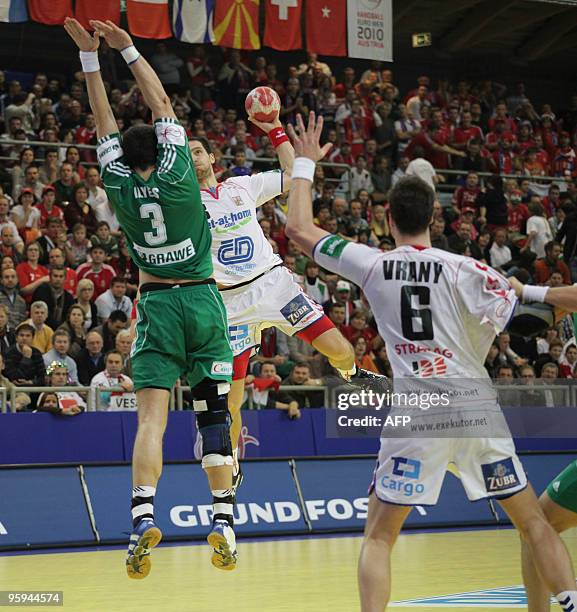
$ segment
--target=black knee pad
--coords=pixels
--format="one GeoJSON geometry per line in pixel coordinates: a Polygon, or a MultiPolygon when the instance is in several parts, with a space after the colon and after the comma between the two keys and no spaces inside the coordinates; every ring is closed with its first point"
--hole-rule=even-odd
{"type": "Polygon", "coordinates": [[[227,395],[230,388],[229,384],[209,379],[205,379],[192,390],[194,411],[196,415],[198,429],[201,435],[203,443],[203,455],[202,464],[203,468],[210,467],[218,467],[224,465],[232,465],[232,446],[230,436],[230,416],[227,404],[227,395]]]}

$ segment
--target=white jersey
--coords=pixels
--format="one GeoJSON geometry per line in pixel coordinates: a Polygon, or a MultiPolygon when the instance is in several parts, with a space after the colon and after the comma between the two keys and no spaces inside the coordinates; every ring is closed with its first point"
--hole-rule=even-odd
{"type": "Polygon", "coordinates": [[[483,364],[494,337],[506,327],[514,311],[517,299],[507,280],[491,268],[472,259],[434,248],[403,246],[386,253],[347,241],[337,236],[327,236],[315,246],[313,256],[319,265],[351,280],[363,289],[376,319],[379,333],[386,343],[394,378],[415,377],[489,379],[483,364]]]}
{"type": "Polygon", "coordinates": [[[91,387],[100,389],[99,397],[99,401],[96,400],[96,392],[93,393],[93,410],[108,411],[134,411],[137,409],[136,396],[134,392],[109,391],[107,389],[113,387],[119,387],[121,383],[127,381],[132,383],[132,380],[127,376],[121,373],[118,377],[109,376],[105,370],[95,375],[92,379],[90,385],[91,387]]]}
{"type": "Polygon", "coordinates": [[[212,236],[212,257],[214,268],[214,277],[217,283],[232,286],[252,279],[282,262],[279,256],[275,255],[258,222],[256,208],[283,192],[283,173],[279,171],[269,171],[247,176],[229,178],[211,190],[201,189],[202,201],[207,211],[208,221],[212,236]]]}

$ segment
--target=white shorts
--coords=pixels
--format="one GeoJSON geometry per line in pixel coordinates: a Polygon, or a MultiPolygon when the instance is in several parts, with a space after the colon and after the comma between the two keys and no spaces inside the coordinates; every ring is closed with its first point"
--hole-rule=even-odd
{"type": "Polygon", "coordinates": [[[230,342],[235,358],[259,345],[262,330],[271,327],[276,327],[289,336],[304,330],[325,316],[322,307],[306,294],[294,279],[291,272],[282,265],[269,271],[254,281],[237,289],[223,290],[221,294],[227,311],[230,342]]]}
{"type": "Polygon", "coordinates": [[[383,501],[401,505],[435,505],[438,500],[448,465],[453,462],[458,469],[463,486],[470,501],[493,497],[507,497],[524,489],[527,484],[527,479],[511,438],[442,438],[438,439],[422,438],[382,439],[372,485],[378,498],[383,501]]]}

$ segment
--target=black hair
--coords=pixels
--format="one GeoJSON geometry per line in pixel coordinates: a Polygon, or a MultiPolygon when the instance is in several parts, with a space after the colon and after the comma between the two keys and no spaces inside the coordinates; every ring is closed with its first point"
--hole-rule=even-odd
{"type": "Polygon", "coordinates": [[[120,322],[125,323],[128,321],[127,315],[122,311],[120,310],[116,310],[112,311],[109,317],[108,321],[112,323],[120,321],[120,322]]]}
{"type": "Polygon", "coordinates": [[[189,143],[195,141],[200,143],[209,155],[213,153],[212,148],[207,138],[201,137],[193,137],[189,139],[189,143]]]}
{"type": "Polygon", "coordinates": [[[123,134],[122,141],[125,163],[133,170],[148,170],[151,166],[155,166],[157,159],[157,148],[158,142],[154,128],[147,125],[138,125],[130,128],[123,134]]]}
{"type": "Polygon", "coordinates": [[[431,221],[435,196],[434,192],[429,185],[420,178],[411,176],[401,178],[391,190],[389,194],[390,212],[392,218],[401,233],[409,235],[416,235],[427,230],[431,221]]]}

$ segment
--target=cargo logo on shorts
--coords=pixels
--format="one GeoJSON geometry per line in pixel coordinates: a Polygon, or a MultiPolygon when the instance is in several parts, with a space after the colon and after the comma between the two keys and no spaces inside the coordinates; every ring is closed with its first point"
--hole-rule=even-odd
{"type": "Polygon", "coordinates": [[[486,486],[487,492],[495,492],[505,490],[519,485],[519,480],[516,473],[512,458],[508,458],[497,462],[481,465],[482,471],[486,486]]]}
{"type": "Polygon", "coordinates": [[[344,249],[350,242],[338,236],[333,236],[325,240],[320,250],[321,253],[330,257],[338,258],[342,253],[344,249]]]}
{"type": "Polygon", "coordinates": [[[235,326],[229,326],[228,331],[230,344],[233,351],[236,354],[243,351],[243,349],[248,348],[251,343],[251,339],[249,335],[249,325],[237,325],[235,326]]]}
{"type": "Polygon", "coordinates": [[[213,362],[211,369],[211,374],[220,375],[231,375],[233,371],[233,366],[231,362],[213,362]]]}
{"type": "Polygon", "coordinates": [[[425,487],[423,483],[407,482],[401,479],[417,480],[420,475],[421,465],[420,461],[403,457],[390,457],[393,461],[392,476],[386,475],[381,478],[381,486],[386,489],[400,492],[406,497],[410,497],[414,494],[420,494],[425,491],[425,487]]]}
{"type": "Polygon", "coordinates": [[[297,296],[281,309],[281,312],[285,319],[293,326],[300,322],[308,315],[314,312],[313,308],[302,294],[297,296]]]}

